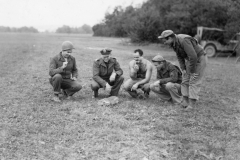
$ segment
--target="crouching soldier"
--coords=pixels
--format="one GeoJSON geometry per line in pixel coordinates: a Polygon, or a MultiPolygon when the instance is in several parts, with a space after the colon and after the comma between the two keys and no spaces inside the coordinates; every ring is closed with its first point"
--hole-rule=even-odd
{"type": "Polygon", "coordinates": [[[150,86],[149,82],[151,78],[152,72],[153,67],[150,61],[149,61],[143,57],[143,51],[140,49],[138,49],[134,51],[133,55],[133,59],[129,64],[130,79],[127,80],[124,84],[124,88],[133,98],[144,99],[149,98],[150,86]],[[144,94],[141,93],[141,89],[144,93],[144,94]]]}
{"type": "Polygon", "coordinates": [[[150,89],[155,93],[164,101],[172,101],[172,103],[176,104],[180,104],[182,100],[181,91],[182,74],[179,68],[171,63],[171,62],[166,61],[162,56],[158,55],[152,59],[152,61],[154,66],[156,67],[157,71],[157,81],[150,85],[150,89]]]}
{"type": "Polygon", "coordinates": [[[98,92],[99,88],[103,88],[105,90],[109,93],[110,93],[110,96],[118,96],[119,91],[122,84],[124,80],[123,76],[122,78],[123,71],[120,66],[119,63],[116,58],[111,57],[111,51],[113,50],[108,49],[104,49],[100,51],[101,55],[102,55],[101,58],[95,60],[93,64],[93,80],[91,86],[91,87],[93,91],[93,98],[99,97],[98,96],[98,92]]]}
{"type": "Polygon", "coordinates": [[[78,71],[75,58],[71,55],[74,48],[72,43],[70,41],[66,41],[62,43],[62,51],[58,54],[55,57],[51,58],[49,69],[50,80],[50,84],[53,86],[54,94],[53,101],[60,102],[60,95],[63,94],[67,97],[67,99],[71,99],[73,94],[79,91],[82,87],[77,80],[78,75],[78,71]],[[61,91],[62,88],[63,93],[61,91]]]}

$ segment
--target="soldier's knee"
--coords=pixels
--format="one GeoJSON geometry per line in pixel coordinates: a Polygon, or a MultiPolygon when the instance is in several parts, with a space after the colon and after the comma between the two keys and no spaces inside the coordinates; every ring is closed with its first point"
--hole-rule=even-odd
{"type": "Polygon", "coordinates": [[[149,92],[150,90],[150,84],[148,83],[143,86],[144,91],[149,92]]]}
{"type": "Polygon", "coordinates": [[[150,90],[155,90],[155,88],[154,84],[150,84],[150,90]]]}
{"type": "Polygon", "coordinates": [[[82,89],[82,85],[79,84],[74,87],[76,91],[78,91],[82,89]]]}
{"type": "Polygon", "coordinates": [[[95,91],[96,90],[97,90],[101,87],[96,83],[92,83],[91,85],[91,89],[95,91]]]}
{"type": "Polygon", "coordinates": [[[56,74],[52,77],[53,79],[54,80],[62,80],[62,75],[60,74],[56,74]]]}
{"type": "Polygon", "coordinates": [[[131,88],[130,84],[127,80],[123,85],[124,90],[128,91],[128,90],[132,89],[131,88]]]}
{"type": "Polygon", "coordinates": [[[174,86],[174,83],[169,82],[167,83],[166,84],[166,88],[167,90],[171,90],[174,86]]]}

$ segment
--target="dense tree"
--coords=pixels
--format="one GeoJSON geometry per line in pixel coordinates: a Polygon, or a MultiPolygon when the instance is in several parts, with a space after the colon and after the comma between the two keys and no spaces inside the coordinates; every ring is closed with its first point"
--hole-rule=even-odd
{"type": "Polygon", "coordinates": [[[94,36],[111,36],[122,37],[129,36],[133,42],[141,42],[146,41],[155,42],[157,41],[157,37],[163,30],[167,29],[171,29],[177,33],[183,33],[188,34],[193,36],[196,34],[196,30],[197,26],[215,27],[224,29],[226,30],[225,35],[226,37],[230,37],[235,33],[240,31],[240,9],[240,2],[237,0],[169,0],[149,0],[144,3],[138,8],[134,8],[131,6],[126,7],[125,9],[119,6],[115,8],[112,13],[107,13],[104,20],[99,24],[95,25],[93,28],[94,36]]]}
{"type": "Polygon", "coordinates": [[[38,33],[38,30],[32,27],[23,27],[17,28],[13,27],[13,28],[10,27],[0,26],[0,32],[14,32],[29,33],[38,33]]]}
{"type": "Polygon", "coordinates": [[[56,33],[65,33],[72,34],[70,33],[77,34],[88,34],[92,33],[92,28],[88,25],[85,24],[81,27],[71,27],[66,25],[62,25],[64,26],[58,28],[56,31],[56,33]]]}

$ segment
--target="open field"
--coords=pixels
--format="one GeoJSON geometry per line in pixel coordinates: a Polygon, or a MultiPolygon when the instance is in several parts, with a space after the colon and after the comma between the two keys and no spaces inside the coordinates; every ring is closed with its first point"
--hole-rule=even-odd
{"type": "MultiPolygon", "coordinates": [[[[175,107],[170,104],[163,104],[152,92],[148,100],[134,100],[125,92],[121,90],[119,95],[120,103],[114,106],[106,107],[97,106],[98,99],[92,99],[90,85],[92,74],[92,62],[100,56],[99,49],[106,47],[113,49],[113,54],[118,60],[124,72],[125,81],[128,77],[128,63],[131,59],[131,54],[134,49],[141,48],[147,58],[152,58],[155,54],[160,53],[167,59],[176,62],[175,54],[170,50],[162,48],[158,45],[140,46],[125,43],[124,39],[93,37],[86,35],[20,34],[0,34],[0,76],[0,160],[7,160],[11,159],[72,160],[180,160],[240,160],[240,102],[239,98],[240,92],[240,62],[236,63],[234,58],[221,57],[209,60],[208,66],[201,93],[201,98],[195,111],[185,113],[181,108],[175,107]],[[48,80],[48,69],[50,57],[60,52],[61,44],[65,39],[73,42],[76,48],[73,54],[76,58],[79,71],[79,80],[84,87],[80,92],[74,95],[75,101],[64,100],[60,103],[55,103],[50,100],[53,92],[48,80]]],[[[151,81],[155,80],[155,71],[151,81]]],[[[101,92],[101,99],[105,94],[101,92]]]]}

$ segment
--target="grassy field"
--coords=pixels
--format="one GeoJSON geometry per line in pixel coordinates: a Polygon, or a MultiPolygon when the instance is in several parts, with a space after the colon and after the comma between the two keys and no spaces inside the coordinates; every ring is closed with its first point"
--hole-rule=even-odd
{"type": "MultiPolygon", "coordinates": [[[[201,98],[195,111],[185,113],[181,108],[175,107],[170,104],[164,104],[151,92],[149,100],[134,100],[125,92],[121,90],[119,95],[120,103],[109,107],[96,105],[99,99],[92,99],[90,85],[92,74],[92,62],[100,56],[99,49],[106,47],[113,49],[113,54],[118,60],[124,72],[125,81],[128,77],[128,64],[131,59],[133,50],[138,48],[143,49],[145,56],[149,59],[159,53],[172,62],[176,62],[175,53],[158,45],[139,46],[128,43],[125,39],[92,37],[87,35],[22,34],[0,34],[0,111],[0,160],[14,159],[69,160],[196,160],[240,160],[240,102],[239,98],[240,92],[240,62],[235,63],[236,58],[230,58],[222,57],[209,59],[208,66],[201,93],[201,98]],[[60,103],[55,103],[50,100],[53,92],[48,80],[49,59],[60,52],[61,44],[65,39],[73,42],[76,48],[73,54],[76,58],[79,71],[79,80],[84,87],[80,92],[74,95],[75,101],[64,100],[60,103]]],[[[156,71],[155,70],[151,81],[155,80],[156,71]]],[[[105,96],[104,92],[100,91],[101,98],[105,96]]]]}

